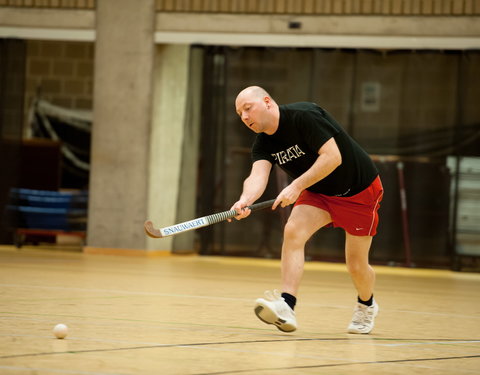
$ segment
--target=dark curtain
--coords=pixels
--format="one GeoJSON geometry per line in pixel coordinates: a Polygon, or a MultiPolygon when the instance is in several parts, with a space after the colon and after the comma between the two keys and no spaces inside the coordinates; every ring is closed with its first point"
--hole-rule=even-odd
{"type": "MultiPolygon", "coordinates": [[[[480,51],[402,51],[343,50],[336,49],[195,47],[205,49],[201,152],[199,199],[199,215],[227,209],[238,199],[251,166],[250,149],[254,136],[241,122],[235,112],[234,103],[237,93],[248,85],[259,85],[265,88],[279,104],[300,101],[313,101],[326,108],[373,157],[379,169],[385,189],[385,196],[380,209],[381,222],[372,246],[371,259],[375,263],[432,266],[446,266],[450,260],[448,241],[450,226],[451,174],[447,167],[446,158],[453,155],[480,156],[480,112],[478,104],[480,81],[480,51]],[[406,210],[402,208],[401,195],[403,190],[406,197],[406,210]]],[[[266,211],[252,214],[248,220],[220,224],[200,230],[201,253],[271,257],[280,257],[284,213],[266,211]]],[[[306,254],[308,259],[344,261],[344,232],[339,229],[322,229],[309,240],[306,254]]],[[[273,199],[287,181],[283,175],[275,170],[263,199],[273,199]]]]}
{"type": "Polygon", "coordinates": [[[0,39],[0,243],[12,243],[12,236],[7,225],[6,220],[3,220],[9,192],[11,187],[16,186],[20,178],[19,174],[21,143],[24,119],[25,66],[26,52],[26,44],[24,40],[6,39],[0,39]]]}

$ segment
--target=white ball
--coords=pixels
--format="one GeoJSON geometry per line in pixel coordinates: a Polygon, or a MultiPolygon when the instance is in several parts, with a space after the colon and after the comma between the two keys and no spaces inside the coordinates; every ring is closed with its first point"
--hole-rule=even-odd
{"type": "Polygon", "coordinates": [[[58,324],[54,327],[53,331],[53,335],[54,334],[56,338],[61,339],[65,338],[67,336],[68,332],[68,327],[64,324],[58,324]]]}

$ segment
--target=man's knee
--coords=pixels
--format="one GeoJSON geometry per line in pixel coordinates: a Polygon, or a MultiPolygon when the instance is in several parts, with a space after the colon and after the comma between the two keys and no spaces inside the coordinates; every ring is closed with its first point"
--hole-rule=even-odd
{"type": "Polygon", "coordinates": [[[309,235],[305,229],[295,221],[289,220],[286,224],[284,228],[284,239],[289,241],[302,242],[306,242],[308,239],[309,235]]]}
{"type": "Polygon", "coordinates": [[[354,258],[347,259],[346,263],[348,272],[353,276],[359,275],[363,274],[368,271],[369,267],[370,267],[368,261],[363,259],[352,257],[354,258]]]}
{"type": "Polygon", "coordinates": [[[349,273],[353,276],[357,275],[361,273],[361,268],[357,263],[353,263],[349,262],[347,264],[347,269],[349,273]]]}

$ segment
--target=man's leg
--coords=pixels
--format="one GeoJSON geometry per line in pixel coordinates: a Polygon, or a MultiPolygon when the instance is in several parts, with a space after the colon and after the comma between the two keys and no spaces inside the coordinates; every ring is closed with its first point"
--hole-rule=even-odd
{"type": "Polygon", "coordinates": [[[369,252],[372,241],[372,236],[355,236],[346,232],[346,239],[345,252],[347,269],[357,290],[359,298],[364,301],[369,300],[373,293],[375,281],[375,272],[369,264],[369,252]]]}
{"type": "Polygon", "coordinates": [[[294,207],[284,229],[284,239],[282,249],[281,261],[282,273],[282,291],[290,294],[296,296],[303,273],[304,263],[304,247],[309,238],[318,230],[332,221],[329,213],[319,208],[307,205],[299,205],[294,207]]]}
{"type": "Polygon", "coordinates": [[[304,247],[307,240],[319,229],[331,221],[330,215],[326,211],[312,206],[304,205],[299,205],[294,207],[287,223],[284,229],[284,240],[282,248],[282,257],[281,261],[282,267],[282,296],[277,292],[272,293],[267,291],[264,298],[257,299],[254,310],[259,319],[268,324],[273,324],[280,330],[286,332],[291,332],[296,330],[297,326],[295,314],[293,309],[300,281],[303,274],[304,258],[304,247]]]}
{"type": "Polygon", "coordinates": [[[378,306],[373,297],[373,293],[375,281],[375,273],[373,269],[369,264],[368,257],[372,240],[372,236],[355,236],[346,232],[346,244],[345,248],[347,268],[357,291],[359,299],[354,311],[354,315],[348,329],[348,333],[368,333],[373,329],[375,316],[378,314],[378,306]]]}

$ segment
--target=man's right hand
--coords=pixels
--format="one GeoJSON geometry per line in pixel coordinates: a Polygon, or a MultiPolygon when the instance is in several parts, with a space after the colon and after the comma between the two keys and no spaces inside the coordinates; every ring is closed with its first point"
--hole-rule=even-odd
{"type": "MultiPolygon", "coordinates": [[[[231,208],[231,210],[236,210],[239,215],[234,217],[236,220],[240,220],[245,218],[249,216],[251,212],[252,211],[248,208],[248,204],[244,201],[242,200],[238,200],[231,208]]],[[[229,222],[231,222],[231,219],[228,219],[229,222]]]]}

